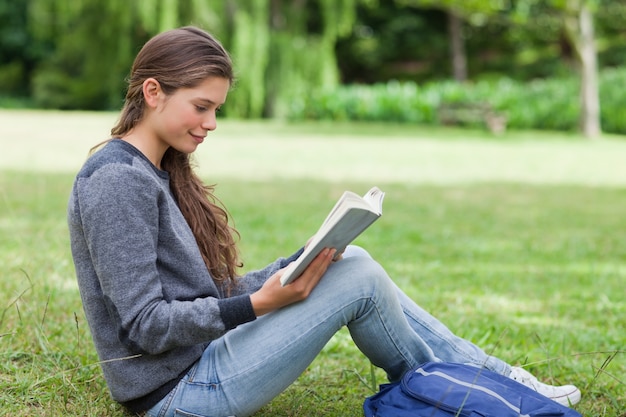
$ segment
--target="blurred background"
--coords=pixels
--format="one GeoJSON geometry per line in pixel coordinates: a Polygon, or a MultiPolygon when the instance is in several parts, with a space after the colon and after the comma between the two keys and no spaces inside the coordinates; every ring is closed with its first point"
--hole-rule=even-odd
{"type": "MultiPolygon", "coordinates": [[[[179,26],[196,25],[214,34],[232,54],[237,80],[222,111],[218,132],[196,152],[199,174],[219,186],[218,193],[237,221],[246,267],[254,267],[301,246],[345,188],[362,193],[375,184],[386,189],[385,218],[358,242],[380,259],[401,287],[461,336],[514,363],[524,364],[547,381],[577,384],[583,392],[580,413],[596,417],[625,417],[626,391],[626,302],[623,288],[626,281],[626,47],[626,0],[0,0],[0,346],[0,416],[25,417],[74,416],[128,416],[110,401],[82,309],[69,248],[65,210],[74,178],[92,146],[107,138],[122,106],[128,73],[136,53],[154,34],[179,26]]],[[[256,416],[361,416],[362,399],[375,391],[376,374],[345,333],[339,333],[298,381],[256,416]]]]}
{"type": "Polygon", "coordinates": [[[622,0],[145,0],[0,0],[0,108],[37,108],[71,110],[116,110],[121,107],[128,70],[140,46],[154,34],[177,26],[196,25],[214,34],[232,54],[238,79],[224,110],[225,117],[244,119],[277,118],[292,120],[358,120],[432,125],[443,124],[482,126],[495,133],[508,129],[579,131],[591,139],[605,133],[626,134],[626,3],[622,0]]]}

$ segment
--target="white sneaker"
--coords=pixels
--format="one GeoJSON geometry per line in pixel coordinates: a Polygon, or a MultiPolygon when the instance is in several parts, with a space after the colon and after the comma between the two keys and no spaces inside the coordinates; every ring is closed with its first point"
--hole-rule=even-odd
{"type": "Polygon", "coordinates": [[[542,383],[537,378],[521,367],[511,367],[510,378],[522,384],[555,401],[560,404],[568,407],[577,404],[581,398],[581,393],[579,389],[573,385],[555,386],[542,383]]]}

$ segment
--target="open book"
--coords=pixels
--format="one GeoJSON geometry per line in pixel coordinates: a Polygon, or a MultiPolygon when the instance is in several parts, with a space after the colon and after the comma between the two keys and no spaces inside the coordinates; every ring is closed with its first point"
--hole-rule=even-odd
{"type": "Polygon", "coordinates": [[[382,205],[384,194],[379,188],[373,187],[362,197],[350,191],[344,192],[305,249],[298,259],[289,265],[281,277],[281,282],[283,286],[298,278],[314,258],[325,248],[335,248],[338,255],[350,243],[376,220],[382,215],[382,205]]]}

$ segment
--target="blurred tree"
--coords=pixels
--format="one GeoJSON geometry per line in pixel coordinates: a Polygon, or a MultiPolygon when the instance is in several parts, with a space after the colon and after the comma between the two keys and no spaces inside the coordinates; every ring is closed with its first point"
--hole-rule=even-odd
{"type": "Polygon", "coordinates": [[[35,43],[27,27],[27,19],[29,0],[22,1],[10,1],[0,2],[0,95],[26,96],[29,92],[30,77],[34,67],[42,52],[43,45],[40,41],[35,43]]]}
{"type": "Polygon", "coordinates": [[[577,56],[581,72],[580,91],[581,113],[581,127],[584,134],[590,138],[596,138],[601,134],[599,89],[597,55],[595,40],[595,34],[593,12],[598,6],[598,0],[553,0],[564,12],[565,32],[577,56]]]}
{"type": "Polygon", "coordinates": [[[338,38],[350,32],[355,19],[357,3],[367,0],[238,0],[144,0],[137,2],[122,0],[28,0],[28,28],[36,39],[49,44],[49,49],[34,72],[32,94],[37,104],[44,107],[96,109],[118,108],[123,94],[124,80],[137,48],[151,36],[166,29],[191,24],[205,28],[217,36],[232,54],[238,80],[229,100],[227,111],[230,116],[245,117],[278,116],[286,114],[289,106],[298,106],[311,89],[332,88],[340,82],[334,47],[338,38]]]}
{"type": "MultiPolygon", "coordinates": [[[[600,122],[600,106],[598,84],[597,54],[595,44],[593,12],[598,6],[600,0],[516,0],[515,5],[518,15],[528,10],[534,5],[545,1],[560,13],[565,35],[575,53],[581,73],[581,126],[584,134],[589,137],[596,137],[601,133],[600,122]]],[[[454,73],[457,80],[466,80],[466,69],[461,28],[461,16],[478,17],[482,20],[496,13],[507,9],[510,2],[503,0],[397,0],[404,2],[446,8],[449,16],[449,28],[454,73]]]]}
{"type": "Polygon", "coordinates": [[[147,0],[129,2],[125,0],[93,0],[85,1],[63,0],[28,0],[28,29],[35,39],[49,46],[34,71],[31,94],[38,106],[66,109],[89,109],[96,110],[118,108],[124,95],[125,79],[137,48],[153,34],[202,16],[199,22],[204,24],[214,17],[203,1],[147,0]]]}
{"type": "Polygon", "coordinates": [[[594,17],[596,41],[596,47],[598,51],[599,67],[616,66],[623,66],[626,62],[626,42],[623,41],[626,37],[626,3],[622,0],[601,0],[598,6],[594,11],[594,17]]]}
{"type": "Polygon", "coordinates": [[[626,59],[626,4],[621,0],[515,0],[466,0],[149,0],[131,2],[120,0],[0,0],[0,89],[3,95],[32,95],[39,106],[60,108],[103,109],[119,108],[125,89],[124,80],[135,54],[142,43],[157,32],[177,26],[192,24],[205,28],[216,35],[232,54],[238,79],[225,109],[227,115],[241,117],[282,116],[314,90],[332,88],[342,81],[371,83],[395,79],[425,82],[449,77],[450,61],[456,62],[453,73],[457,79],[498,78],[504,76],[522,80],[568,74],[575,68],[582,68],[582,46],[595,43],[582,42],[584,10],[593,18],[600,65],[623,65],[626,59]]]}
{"type": "Polygon", "coordinates": [[[38,106],[66,109],[82,108],[89,109],[104,109],[119,104],[123,81],[128,66],[132,37],[128,35],[128,23],[131,13],[127,5],[118,0],[81,2],[59,0],[52,2],[44,0],[32,0],[29,10],[29,28],[35,38],[48,43],[49,47],[44,58],[36,68],[32,83],[32,96],[38,106]]]}
{"type": "Polygon", "coordinates": [[[236,86],[229,98],[228,114],[240,117],[279,117],[288,113],[289,107],[303,105],[304,98],[312,89],[334,88],[340,82],[335,51],[335,46],[338,38],[349,33],[355,20],[357,3],[364,0],[294,0],[246,0],[240,1],[226,0],[230,32],[225,36],[239,76],[236,86]]]}
{"type": "Polygon", "coordinates": [[[235,87],[229,98],[227,108],[228,114],[243,117],[251,116],[258,117],[263,113],[266,99],[266,82],[265,77],[268,67],[270,48],[269,7],[270,0],[253,0],[239,2],[231,1],[227,2],[228,10],[227,16],[230,22],[229,26],[231,29],[229,50],[230,50],[238,77],[235,87]]]}
{"type": "Polygon", "coordinates": [[[448,34],[450,49],[450,56],[452,68],[452,73],[455,80],[460,81],[465,81],[468,77],[467,62],[463,29],[463,22],[465,21],[472,25],[479,26],[483,26],[491,16],[497,13],[508,10],[509,6],[509,1],[505,0],[396,0],[398,4],[426,8],[437,8],[443,10],[447,15],[448,34]]]}
{"type": "Polygon", "coordinates": [[[600,115],[600,104],[598,78],[598,61],[596,45],[594,22],[594,13],[601,5],[612,4],[614,0],[518,0],[515,12],[516,18],[523,22],[527,22],[540,14],[556,17],[557,25],[563,35],[563,39],[572,53],[576,67],[580,73],[580,124],[582,132],[589,138],[594,138],[599,136],[601,132],[600,115]]]}
{"type": "Polygon", "coordinates": [[[375,3],[361,4],[357,9],[357,19],[351,33],[337,41],[336,53],[343,83],[374,83],[391,79],[419,81],[434,80],[448,77],[449,60],[445,28],[446,24],[446,15],[440,10],[426,10],[397,5],[395,0],[380,0],[375,3]]]}

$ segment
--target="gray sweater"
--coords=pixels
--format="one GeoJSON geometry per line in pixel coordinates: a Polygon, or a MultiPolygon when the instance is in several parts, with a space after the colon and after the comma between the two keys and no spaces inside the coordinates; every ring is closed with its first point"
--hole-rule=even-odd
{"type": "Polygon", "coordinates": [[[243,323],[256,320],[249,294],[257,290],[269,276],[296,258],[300,252],[286,258],[280,258],[262,270],[243,275],[228,297],[213,281],[204,263],[193,235],[170,191],[168,173],[158,169],[140,152],[125,141],[115,139],[91,156],[77,175],[68,205],[68,220],[72,253],[84,310],[112,397],[134,411],[146,410],[166,395],[198,359],[210,342],[243,323]]]}

